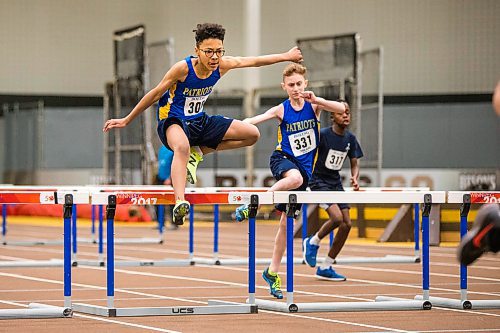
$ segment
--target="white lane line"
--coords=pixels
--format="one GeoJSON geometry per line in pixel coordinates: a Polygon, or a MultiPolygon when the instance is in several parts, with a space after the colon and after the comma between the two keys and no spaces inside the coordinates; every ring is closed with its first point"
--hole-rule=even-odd
{"type": "MultiPolygon", "coordinates": [[[[100,321],[132,327],[144,329],[148,330],[153,331],[168,333],[182,333],[178,331],[164,329],[156,327],[137,324],[125,322],[122,322],[115,320],[105,318],[89,316],[76,313],[73,313],[73,316],[87,319],[92,320],[100,321]]],[[[20,303],[6,301],[0,300],[0,303],[22,307],[28,307],[28,305],[20,303]]]]}
{"type": "Polygon", "coordinates": [[[392,328],[383,327],[383,326],[370,325],[339,320],[324,318],[314,317],[303,315],[289,313],[285,313],[262,310],[259,309],[259,312],[262,312],[292,317],[304,319],[314,320],[327,322],[334,323],[349,325],[368,328],[384,330],[385,332],[389,332],[412,333],[418,333],[415,331],[410,331],[392,328]]]}
{"type": "MultiPolygon", "coordinates": [[[[374,329],[378,329],[393,332],[412,333],[412,331],[401,330],[397,329],[359,323],[322,318],[303,315],[299,315],[287,313],[259,310],[259,311],[275,315],[288,316],[305,319],[335,323],[369,328],[374,329]]],[[[58,281],[41,278],[31,277],[21,275],[5,273],[0,272],[0,275],[5,276],[42,282],[61,284],[63,284],[62,282],[58,281]]],[[[141,293],[137,292],[132,292],[127,290],[115,289],[117,291],[134,294],[137,295],[148,296],[161,299],[176,299],[159,295],[141,293]]],[[[94,320],[99,320],[113,323],[124,324],[123,322],[110,320],[108,319],[86,316],[78,314],[78,316],[94,320]]],[[[201,279],[183,278],[181,279],[200,281],[212,281],[212,283],[224,283],[232,285],[237,283],[201,279]]],[[[204,302],[196,301],[188,299],[183,299],[177,298],[177,299],[195,303],[207,304],[204,302]]],[[[74,285],[92,287],[96,289],[106,289],[102,287],[88,285],[76,284],[74,285]]],[[[158,274],[152,274],[152,276],[169,278],[171,276],[162,276],[158,274]]],[[[131,273],[127,271],[119,270],[123,273],[131,273]]],[[[164,332],[175,332],[173,331],[161,331],[164,332]]],[[[142,275],[149,275],[147,274],[139,274],[142,275]]]]}

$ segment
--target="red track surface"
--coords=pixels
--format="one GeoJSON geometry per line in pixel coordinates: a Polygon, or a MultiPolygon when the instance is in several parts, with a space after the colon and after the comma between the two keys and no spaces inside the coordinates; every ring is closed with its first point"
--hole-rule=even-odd
{"type": "MultiPolygon", "coordinates": [[[[0,321],[0,332],[184,332],[248,332],[267,331],[275,333],[284,332],[500,332],[500,310],[453,310],[434,307],[431,311],[349,312],[332,312],[287,314],[259,310],[259,314],[233,315],[173,316],[104,318],[78,314],[66,319],[21,319],[0,321]]],[[[197,265],[188,267],[117,267],[115,275],[115,307],[143,306],[202,305],[210,299],[244,302],[247,297],[247,266],[207,266],[197,265]]],[[[345,282],[331,282],[316,280],[313,269],[301,264],[296,266],[294,302],[372,300],[378,295],[396,296],[409,299],[421,293],[421,272],[419,264],[364,264],[353,266],[337,266],[337,270],[349,279],[345,282]]],[[[20,308],[32,302],[63,306],[63,267],[51,268],[0,268],[0,308],[20,308]]],[[[178,230],[166,232],[166,244],[115,245],[116,260],[149,260],[171,258],[187,258],[188,242],[187,225],[178,230]]],[[[459,298],[459,271],[454,248],[433,248],[431,250],[431,296],[459,298]]],[[[486,255],[469,268],[469,299],[500,299],[500,256],[486,255]]],[[[104,268],[88,267],[75,267],[73,271],[73,302],[106,305],[106,278],[104,268]]],[[[247,224],[223,223],[220,229],[220,258],[236,257],[247,258],[247,224]]],[[[1,245],[0,260],[62,258],[62,246],[19,247],[1,245]]],[[[62,233],[62,223],[58,226],[46,227],[12,224],[9,229],[9,239],[58,239],[62,233]]],[[[413,255],[413,248],[378,245],[356,245],[349,240],[341,255],[346,256],[382,256],[388,254],[413,255]]],[[[212,257],[212,228],[205,224],[195,225],[195,257],[212,257]]],[[[257,224],[257,258],[270,258],[276,225],[257,224]]],[[[117,226],[116,238],[137,237],[153,237],[157,234],[152,227],[127,227],[117,226]]],[[[92,244],[79,244],[79,259],[97,259],[97,246],[92,244]]],[[[271,299],[267,287],[259,275],[264,267],[257,266],[257,298],[271,299]]],[[[88,226],[79,228],[80,237],[89,237],[88,226]]],[[[284,289],[286,289],[285,264],[281,268],[284,289]]],[[[300,256],[300,241],[295,241],[295,254],[300,256]]],[[[326,254],[328,244],[322,243],[320,257],[326,254]]]]}

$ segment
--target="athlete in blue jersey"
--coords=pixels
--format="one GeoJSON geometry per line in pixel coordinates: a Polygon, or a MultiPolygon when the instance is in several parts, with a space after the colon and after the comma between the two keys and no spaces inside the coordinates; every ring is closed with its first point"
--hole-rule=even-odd
{"type": "Polygon", "coordinates": [[[224,56],[225,51],[223,45],[225,30],[220,24],[198,24],[195,34],[196,45],[195,49],[196,57],[189,57],[178,62],[168,71],[160,83],[145,95],[129,114],[125,118],[108,120],[102,130],[107,131],[115,127],[125,127],[135,118],[156,102],[160,100],[158,114],[158,132],[162,143],[174,152],[172,167],[172,180],[176,202],[173,211],[174,222],[182,225],[191,205],[185,199],[185,182],[189,171],[189,181],[196,182],[196,166],[202,159],[202,155],[217,150],[227,150],[252,145],[258,140],[260,133],[254,125],[220,116],[209,116],[204,111],[203,106],[217,81],[231,69],[249,67],[258,67],[286,61],[302,62],[302,55],[297,46],[285,53],[260,56],[244,57],[224,56]],[[192,145],[198,147],[191,149],[192,145]]]}
{"type": "MultiPolygon", "coordinates": [[[[264,113],[243,121],[252,124],[257,124],[274,118],[279,121],[278,134],[278,144],[270,159],[270,167],[273,175],[277,181],[268,191],[305,190],[314,168],[319,140],[319,114],[321,110],[344,113],[344,104],[338,102],[326,100],[315,96],[313,92],[305,90],[308,82],[305,78],[306,68],[298,64],[290,64],[284,69],[282,87],[287,93],[289,98],[281,104],[273,107],[264,113]]],[[[271,265],[263,271],[263,279],[270,285],[270,293],[278,299],[283,298],[281,287],[281,280],[278,274],[282,258],[286,248],[286,205],[280,204],[275,207],[281,212],[280,223],[275,240],[271,265]]],[[[248,217],[248,206],[242,205],[236,211],[236,220],[241,221],[248,217]]]]}
{"type": "MultiPolygon", "coordinates": [[[[318,151],[318,158],[313,175],[309,183],[310,189],[314,191],[344,191],[339,173],[346,158],[349,158],[351,169],[350,181],[354,190],[359,190],[358,180],[359,176],[359,168],[358,159],[364,155],[354,134],[347,130],[351,116],[348,104],[342,101],[345,106],[345,112],[332,114],[332,126],[321,130],[318,151]]],[[[316,267],[316,259],[321,239],[322,239],[337,227],[338,231],[333,243],[321,266],[317,268],[316,274],[318,278],[336,281],[346,281],[345,277],[335,272],[332,265],[347,239],[351,226],[351,222],[349,214],[349,205],[341,203],[335,204],[324,204],[320,206],[327,211],[329,218],[314,236],[304,239],[303,244],[304,261],[312,267],[316,267]]]]}

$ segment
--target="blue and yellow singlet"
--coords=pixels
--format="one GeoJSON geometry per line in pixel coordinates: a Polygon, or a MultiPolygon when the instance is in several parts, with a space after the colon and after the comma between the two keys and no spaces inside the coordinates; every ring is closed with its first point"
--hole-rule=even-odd
{"type": "Polygon", "coordinates": [[[215,85],[221,76],[218,68],[212,72],[208,78],[204,79],[198,78],[194,70],[191,60],[193,56],[189,56],[185,58],[188,68],[188,74],[184,82],[177,81],[160,99],[158,103],[158,120],[173,117],[184,119],[197,117],[204,114],[204,105],[215,85]]]}
{"type": "Polygon", "coordinates": [[[317,118],[311,103],[305,101],[302,110],[296,112],[291,105],[290,100],[287,100],[282,103],[284,107],[283,119],[278,128],[278,142],[276,150],[281,151],[288,155],[292,156],[300,163],[302,168],[311,176],[317,156],[317,149],[319,141],[319,132],[320,124],[317,118]]]}

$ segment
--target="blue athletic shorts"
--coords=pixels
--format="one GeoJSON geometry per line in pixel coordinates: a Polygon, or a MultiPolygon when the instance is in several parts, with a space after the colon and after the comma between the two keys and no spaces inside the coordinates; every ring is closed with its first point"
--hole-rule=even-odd
{"type": "MultiPolygon", "coordinates": [[[[344,189],[341,182],[330,183],[325,181],[318,178],[315,178],[310,181],[309,186],[312,192],[313,191],[344,191],[344,189]]],[[[342,209],[350,209],[350,205],[343,203],[336,203],[342,211],[342,209]]],[[[326,210],[326,209],[330,207],[333,203],[326,203],[324,204],[320,204],[320,207],[326,210]]]]}
{"type": "MultiPolygon", "coordinates": [[[[307,174],[299,164],[293,157],[286,154],[280,151],[274,151],[270,158],[270,168],[274,178],[278,181],[282,179],[285,172],[292,169],[297,169],[302,174],[303,182],[301,186],[295,189],[290,190],[293,191],[305,191],[308,186],[308,182],[309,178],[307,174]]],[[[282,212],[286,212],[286,204],[275,204],[276,209],[282,212]]],[[[300,211],[302,205],[298,203],[297,207],[296,217],[300,211]]]]}
{"type": "Polygon", "coordinates": [[[204,112],[202,115],[193,119],[182,119],[174,117],[162,119],[158,122],[157,129],[158,134],[161,141],[167,148],[171,148],[168,144],[166,136],[166,130],[170,125],[177,124],[182,127],[188,139],[191,146],[205,146],[214,149],[220,144],[224,136],[232,123],[233,119],[218,115],[208,115],[204,112]]]}

